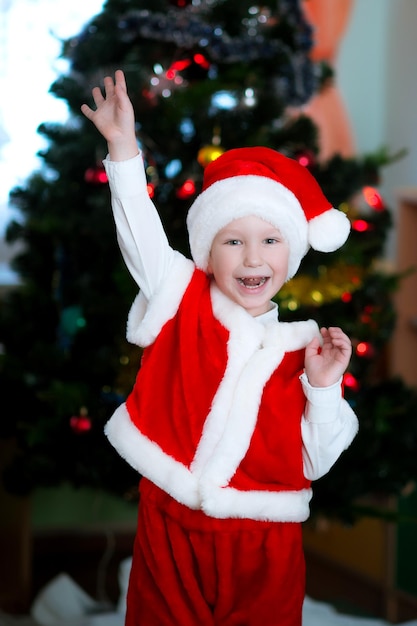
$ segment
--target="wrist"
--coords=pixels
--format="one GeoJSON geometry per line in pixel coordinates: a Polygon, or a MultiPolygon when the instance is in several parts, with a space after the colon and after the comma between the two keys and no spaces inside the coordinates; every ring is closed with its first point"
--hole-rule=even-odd
{"type": "Polygon", "coordinates": [[[138,155],[139,151],[135,136],[134,140],[127,141],[108,141],[108,151],[110,160],[115,161],[121,161],[128,160],[138,155]]]}
{"type": "Polygon", "coordinates": [[[319,388],[324,388],[331,387],[337,384],[341,379],[339,375],[336,379],[334,376],[322,376],[317,377],[313,375],[309,375],[306,371],[304,373],[305,379],[311,387],[321,389],[319,388]]]}

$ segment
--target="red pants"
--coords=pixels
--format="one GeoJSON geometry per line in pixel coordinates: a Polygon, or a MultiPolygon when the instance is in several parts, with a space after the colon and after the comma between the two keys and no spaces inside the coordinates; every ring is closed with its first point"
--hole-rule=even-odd
{"type": "Polygon", "coordinates": [[[296,523],[274,523],[232,519],[224,520],[214,519],[180,505],[147,481],[142,479],[138,523],[127,601],[126,626],[301,626],[304,593],[305,567],[302,546],[301,525],[296,523]]]}

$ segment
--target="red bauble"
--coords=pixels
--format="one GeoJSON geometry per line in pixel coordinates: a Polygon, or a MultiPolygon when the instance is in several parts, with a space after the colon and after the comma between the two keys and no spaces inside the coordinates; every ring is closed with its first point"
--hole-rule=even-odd
{"type": "Polygon", "coordinates": [[[87,415],[87,410],[83,407],[80,411],[80,415],[75,415],[70,418],[70,426],[74,433],[78,434],[82,434],[91,430],[92,424],[91,418],[87,415]]]}
{"type": "Polygon", "coordinates": [[[184,200],[189,198],[195,194],[196,190],[195,182],[191,179],[188,179],[184,181],[184,182],[178,190],[177,189],[176,195],[179,199],[183,199],[184,200]]]}
{"type": "Polygon", "coordinates": [[[343,377],[343,382],[344,386],[350,389],[355,392],[359,391],[360,387],[359,381],[349,372],[346,372],[343,377]]]}
{"type": "Polygon", "coordinates": [[[105,171],[104,166],[95,166],[97,167],[88,168],[85,173],[84,177],[86,182],[92,184],[104,184],[108,182],[107,175],[105,171]]]}
{"type": "Polygon", "coordinates": [[[148,182],[147,187],[148,194],[151,199],[154,198],[155,194],[155,186],[153,183],[149,183],[148,182]]]}
{"type": "Polygon", "coordinates": [[[369,342],[359,342],[356,347],[355,351],[358,357],[367,358],[371,358],[373,357],[375,352],[374,349],[373,345],[369,342]]]}
{"type": "Polygon", "coordinates": [[[352,226],[353,230],[357,232],[365,232],[369,231],[373,229],[373,225],[365,220],[363,219],[358,219],[353,221],[352,226]]]}
{"type": "Polygon", "coordinates": [[[363,195],[368,205],[373,209],[377,211],[383,211],[385,208],[385,204],[381,195],[377,189],[373,187],[369,186],[365,186],[362,190],[363,195]]]}
{"type": "Polygon", "coordinates": [[[317,160],[315,154],[310,150],[305,149],[296,153],[294,157],[302,166],[307,168],[311,168],[315,166],[317,160]]]}
{"type": "Polygon", "coordinates": [[[169,80],[174,80],[177,74],[180,73],[183,78],[190,81],[194,80],[198,80],[206,78],[211,66],[209,59],[200,52],[188,54],[180,59],[175,60],[165,74],[169,80]]]}

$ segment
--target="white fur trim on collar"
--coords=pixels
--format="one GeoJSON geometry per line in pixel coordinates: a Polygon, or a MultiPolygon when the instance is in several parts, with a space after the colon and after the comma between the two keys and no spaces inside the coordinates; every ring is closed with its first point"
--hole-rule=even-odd
{"type": "Polygon", "coordinates": [[[152,298],[149,303],[140,291],[133,303],[129,313],[127,325],[127,337],[128,341],[142,347],[150,346],[154,341],[165,323],[175,315],[185,291],[192,278],[195,268],[194,263],[179,253],[175,251],[174,261],[170,272],[152,298]]]}
{"type": "MultiPolygon", "coordinates": [[[[248,449],[256,422],[264,385],[287,352],[302,348],[315,336],[319,335],[317,324],[312,321],[292,323],[275,322],[263,324],[225,296],[213,282],[211,289],[214,316],[229,330],[228,361],[225,373],[213,400],[193,462],[189,469],[168,455],[156,444],[139,431],[130,419],[125,403],[116,411],[105,427],[105,432],[112,444],[130,465],[180,502],[191,508],[201,508],[209,515],[215,517],[243,517],[276,521],[304,521],[308,516],[308,505],[311,495],[310,489],[288,493],[259,491],[240,492],[227,486],[248,449]]],[[[168,283],[165,291],[153,299],[146,311],[132,310],[133,337],[140,340],[142,345],[151,342],[165,320],[173,316],[181,298],[173,295],[172,285],[168,283]],[[152,315],[160,314],[157,322],[153,325],[146,320],[152,309],[152,315]],[[161,312],[161,303],[166,304],[161,312]]],[[[179,274],[182,278],[181,288],[175,283],[182,296],[194,270],[194,264],[178,261],[179,274]]]]}

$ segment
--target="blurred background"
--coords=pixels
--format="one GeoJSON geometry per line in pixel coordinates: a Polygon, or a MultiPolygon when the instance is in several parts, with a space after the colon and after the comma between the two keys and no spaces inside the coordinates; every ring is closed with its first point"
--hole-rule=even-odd
{"type": "Polygon", "coordinates": [[[140,351],[124,339],[125,320],[136,289],[123,264],[116,246],[102,161],[106,147],[78,110],[82,102],[90,102],[90,89],[118,67],[125,70],[138,121],[138,143],[145,157],[150,190],[173,245],[187,254],[185,214],[199,188],[204,167],[223,150],[240,145],[269,145],[287,153],[312,171],[335,206],[346,212],[353,226],[348,245],[328,258],[309,253],[298,276],[277,296],[282,320],[313,317],[321,323],[339,323],[352,337],[355,350],[345,381],[346,396],[360,417],[361,433],[328,476],[317,482],[311,520],[305,526],[308,594],[352,614],[372,616],[398,623],[417,618],[417,497],[414,489],[417,478],[417,198],[416,51],[417,4],[412,0],[281,0],[258,3],[236,0],[142,0],[73,1],[69,6],[58,0],[2,0],[0,7],[0,388],[4,400],[0,421],[1,486],[0,497],[0,608],[11,613],[27,612],[40,589],[63,570],[103,605],[114,606],[119,595],[118,567],[131,553],[137,505],[137,478],[104,441],[103,424],[130,390],[140,359],[140,351]]]}

